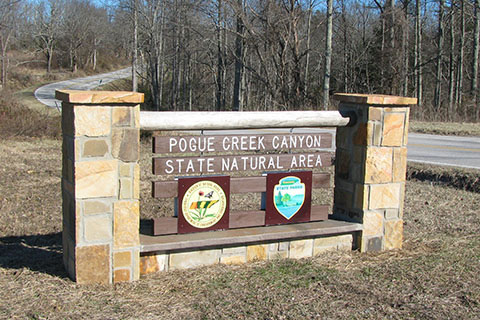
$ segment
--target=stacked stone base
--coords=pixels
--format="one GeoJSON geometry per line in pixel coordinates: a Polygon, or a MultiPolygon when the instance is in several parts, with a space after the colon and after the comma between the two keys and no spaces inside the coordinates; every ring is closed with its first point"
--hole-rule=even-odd
{"type": "Polygon", "coordinates": [[[354,248],[355,240],[355,234],[345,234],[341,235],[327,236],[303,239],[240,245],[236,246],[205,248],[199,248],[180,251],[158,252],[142,252],[140,258],[140,275],[144,275],[156,272],[192,268],[218,264],[241,264],[258,260],[270,260],[286,258],[295,259],[307,258],[317,256],[327,251],[350,251],[354,248]]]}

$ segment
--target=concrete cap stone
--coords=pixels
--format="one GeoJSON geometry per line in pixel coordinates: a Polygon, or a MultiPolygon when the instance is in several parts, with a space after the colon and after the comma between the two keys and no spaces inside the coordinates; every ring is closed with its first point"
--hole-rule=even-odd
{"type": "Polygon", "coordinates": [[[144,103],[144,94],[135,92],[123,91],[91,91],[69,90],[57,90],[55,93],[55,98],[64,102],[75,104],[75,103],[82,104],[115,104],[120,103],[133,104],[144,103]]]}
{"type": "Polygon", "coordinates": [[[345,102],[362,104],[377,105],[400,106],[409,105],[413,105],[417,104],[417,98],[404,97],[398,96],[385,95],[377,94],[362,94],[340,93],[336,93],[332,98],[341,102],[345,102]]]}

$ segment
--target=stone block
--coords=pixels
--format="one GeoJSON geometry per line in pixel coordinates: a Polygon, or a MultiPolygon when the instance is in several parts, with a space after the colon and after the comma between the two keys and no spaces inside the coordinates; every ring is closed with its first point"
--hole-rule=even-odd
{"type": "Polygon", "coordinates": [[[168,265],[169,255],[167,254],[152,254],[154,255],[150,255],[140,256],[140,265],[139,270],[141,275],[143,275],[156,272],[165,271],[168,269],[168,265]]]}
{"type": "Polygon", "coordinates": [[[405,124],[403,140],[403,146],[407,146],[408,142],[408,138],[409,124],[409,120],[410,110],[411,109],[407,108],[405,118],[405,124]]]}
{"type": "Polygon", "coordinates": [[[75,136],[87,136],[91,137],[104,136],[111,134],[111,108],[104,107],[82,106],[74,106],[75,120],[75,136]]]}
{"type": "Polygon", "coordinates": [[[106,284],[110,283],[110,249],[109,245],[95,245],[91,246],[77,247],[75,260],[76,266],[76,282],[79,284],[106,284]]]}
{"type": "Polygon", "coordinates": [[[363,217],[363,235],[366,236],[382,235],[383,233],[383,222],[384,218],[383,216],[383,212],[373,211],[365,211],[363,217]]]}
{"type": "Polygon", "coordinates": [[[114,283],[127,282],[131,281],[131,274],[130,269],[118,269],[114,271],[113,277],[113,281],[114,283]]]}
{"type": "Polygon", "coordinates": [[[88,200],[83,202],[83,211],[84,215],[89,215],[105,213],[110,213],[112,212],[111,208],[112,206],[110,202],[102,201],[98,200],[88,200]]]}
{"type": "Polygon", "coordinates": [[[370,238],[363,238],[362,241],[362,252],[378,252],[383,250],[382,241],[382,237],[374,237],[370,238]]]}
{"type": "Polygon", "coordinates": [[[133,170],[134,170],[133,183],[133,198],[135,199],[139,199],[140,197],[140,168],[139,164],[135,164],[133,170]]]}
{"type": "Polygon", "coordinates": [[[132,279],[133,281],[141,279],[140,278],[140,252],[138,249],[134,249],[136,250],[133,250],[132,264],[133,268],[132,279]]]}
{"type": "Polygon", "coordinates": [[[138,200],[133,200],[129,201],[119,201],[114,204],[114,244],[115,248],[121,248],[138,246],[139,242],[139,204],[138,200]]]}
{"type": "Polygon", "coordinates": [[[340,207],[347,208],[351,208],[352,206],[352,197],[353,197],[352,193],[342,190],[338,188],[335,188],[334,193],[334,201],[335,205],[340,207]]]}
{"type": "Polygon", "coordinates": [[[385,212],[385,219],[387,220],[391,220],[398,219],[399,217],[399,209],[386,209],[385,212]]]}
{"type": "Polygon", "coordinates": [[[268,250],[268,246],[267,244],[264,244],[260,245],[253,245],[247,246],[247,262],[250,262],[256,260],[266,260],[268,255],[267,256],[268,250]]]}
{"type": "Polygon", "coordinates": [[[355,146],[353,150],[353,155],[354,153],[353,159],[354,163],[359,164],[359,163],[363,163],[364,156],[366,149],[363,147],[359,146],[355,146]]]}
{"type": "Polygon", "coordinates": [[[393,159],[393,182],[401,182],[405,181],[406,177],[407,161],[407,150],[406,146],[401,148],[394,148],[393,159]]]}
{"type": "Polygon", "coordinates": [[[369,190],[369,185],[357,184],[355,186],[354,203],[354,207],[357,209],[366,209],[368,208],[369,190]]]}
{"type": "Polygon", "coordinates": [[[119,164],[119,173],[120,177],[131,177],[131,166],[129,163],[125,163],[121,162],[119,164]]]}
{"type": "Polygon", "coordinates": [[[269,253],[270,252],[274,252],[278,251],[278,243],[270,243],[268,246],[269,253]]]}
{"type": "Polygon", "coordinates": [[[367,148],[366,156],[365,177],[365,183],[387,183],[392,181],[392,172],[393,152],[391,148],[367,148]]]}
{"type": "Polygon", "coordinates": [[[106,140],[102,139],[94,139],[96,140],[91,139],[93,140],[88,140],[84,142],[82,157],[102,157],[106,155],[109,150],[106,140]]]}
{"type": "Polygon", "coordinates": [[[313,254],[316,255],[323,252],[330,250],[347,250],[348,247],[349,252],[352,248],[353,238],[351,234],[345,234],[347,235],[342,235],[326,237],[318,238],[314,239],[313,250],[313,254]]]}
{"type": "Polygon", "coordinates": [[[376,209],[399,208],[400,205],[401,184],[395,184],[391,184],[377,185],[371,185],[370,188],[369,205],[369,209],[376,209]]]}
{"type": "Polygon", "coordinates": [[[113,256],[113,261],[114,267],[115,269],[123,267],[131,267],[132,263],[132,255],[131,251],[123,251],[121,252],[115,252],[113,256]]]}
{"type": "Polygon", "coordinates": [[[369,120],[380,121],[382,120],[382,108],[380,108],[370,107],[368,110],[368,118],[369,120]]]}
{"type": "Polygon", "coordinates": [[[372,139],[374,131],[373,130],[373,125],[372,121],[367,123],[359,123],[357,129],[354,134],[353,139],[353,144],[357,146],[367,146],[372,144],[372,139]]]}
{"type": "Polygon", "coordinates": [[[112,110],[112,126],[115,127],[130,126],[131,122],[131,107],[114,107],[112,110]]]}
{"type": "Polygon", "coordinates": [[[133,198],[132,178],[121,178],[120,181],[120,199],[129,199],[133,198]]]}
{"type": "Polygon", "coordinates": [[[118,185],[117,180],[117,160],[103,160],[99,161],[76,162],[75,167],[76,184],[75,188],[76,198],[96,198],[117,196],[118,185]]]}
{"type": "Polygon", "coordinates": [[[278,250],[281,251],[288,251],[290,247],[290,242],[288,241],[283,241],[285,242],[280,242],[278,246],[278,250]]]}
{"type": "Polygon", "coordinates": [[[246,254],[244,253],[245,254],[229,255],[222,255],[220,259],[220,263],[225,264],[239,264],[246,263],[246,254]]]}
{"type": "Polygon", "coordinates": [[[373,146],[381,146],[382,136],[382,123],[380,122],[376,122],[374,123],[373,134],[373,140],[372,142],[373,146]]]}
{"type": "Polygon", "coordinates": [[[382,146],[402,146],[403,144],[404,129],[405,115],[404,113],[386,113],[384,116],[383,137],[382,142],[382,146]]]}
{"type": "Polygon", "coordinates": [[[194,268],[198,267],[211,265],[219,263],[221,254],[221,249],[213,249],[211,250],[202,250],[190,252],[171,253],[169,259],[169,270],[194,268]]]}
{"type": "Polygon", "coordinates": [[[137,105],[132,108],[132,115],[135,129],[136,128],[140,128],[140,105],[137,105]]]}
{"type": "Polygon", "coordinates": [[[348,151],[341,149],[337,148],[336,153],[335,163],[335,167],[336,175],[341,178],[344,179],[348,180],[350,175],[350,165],[351,157],[348,151]]]}
{"type": "Polygon", "coordinates": [[[102,215],[98,216],[94,215],[90,216],[84,218],[84,237],[86,242],[105,241],[110,241],[112,238],[112,220],[110,216],[102,215]]]}
{"type": "Polygon", "coordinates": [[[385,224],[385,248],[386,250],[395,249],[400,249],[402,248],[403,236],[403,220],[394,220],[390,221],[386,221],[385,224]]]}
{"type": "Polygon", "coordinates": [[[139,158],[139,146],[140,133],[139,129],[123,129],[115,128],[112,132],[112,155],[117,159],[121,160],[125,162],[136,162],[139,158]]]}
{"type": "Polygon", "coordinates": [[[294,240],[290,242],[290,245],[289,258],[296,259],[311,257],[312,257],[313,253],[313,239],[305,239],[301,240],[294,240]]]}
{"type": "Polygon", "coordinates": [[[289,251],[273,251],[268,253],[268,260],[280,259],[284,259],[288,258],[289,251]]]}
{"type": "Polygon", "coordinates": [[[348,136],[349,130],[349,129],[341,127],[337,127],[336,134],[336,147],[339,148],[347,148],[348,146],[348,140],[349,134],[348,136]]]}
{"type": "Polygon", "coordinates": [[[62,124],[61,124],[63,136],[73,136],[74,134],[74,120],[73,105],[68,103],[63,102],[62,105],[62,124]]]}

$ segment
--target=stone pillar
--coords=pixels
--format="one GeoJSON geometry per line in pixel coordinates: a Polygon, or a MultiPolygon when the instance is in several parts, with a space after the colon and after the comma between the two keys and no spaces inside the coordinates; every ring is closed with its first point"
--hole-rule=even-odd
{"type": "Polygon", "coordinates": [[[62,181],[63,215],[63,253],[64,263],[70,277],[80,283],[108,283],[134,280],[139,278],[139,189],[140,171],[138,163],[139,157],[139,118],[140,114],[139,103],[143,103],[143,94],[131,92],[75,91],[56,91],[56,98],[62,101],[63,160],[62,181]]]}
{"type": "Polygon", "coordinates": [[[417,103],[417,99],[382,95],[342,94],[336,94],[333,98],[340,101],[339,111],[346,114],[353,113],[357,116],[356,122],[353,126],[337,128],[336,145],[334,204],[334,217],[338,219],[362,223],[364,228],[357,244],[361,251],[377,251],[401,248],[403,239],[403,209],[406,173],[409,106],[417,103]]]}

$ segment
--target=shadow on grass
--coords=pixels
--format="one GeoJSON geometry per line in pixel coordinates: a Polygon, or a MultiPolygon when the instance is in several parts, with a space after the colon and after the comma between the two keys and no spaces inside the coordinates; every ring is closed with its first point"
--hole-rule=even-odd
{"type": "Polygon", "coordinates": [[[59,277],[64,278],[68,277],[63,265],[62,250],[62,238],[61,233],[52,233],[54,234],[40,235],[4,237],[0,239],[0,267],[7,269],[20,269],[27,268],[33,271],[40,272],[59,277]]]}

